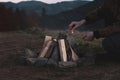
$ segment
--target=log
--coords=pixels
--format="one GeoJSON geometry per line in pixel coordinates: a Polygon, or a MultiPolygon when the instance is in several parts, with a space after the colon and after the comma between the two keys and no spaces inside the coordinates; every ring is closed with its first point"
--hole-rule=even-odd
{"type": "Polygon", "coordinates": [[[43,46],[44,47],[45,47],[48,41],[52,40],[52,37],[50,36],[45,36],[45,40],[43,46]]]}
{"type": "Polygon", "coordinates": [[[67,41],[69,40],[65,40],[66,50],[67,55],[67,59],[68,61],[72,61],[72,53],[69,42],[67,41]]]}
{"type": "Polygon", "coordinates": [[[70,46],[72,53],[72,57],[73,61],[75,61],[79,60],[79,58],[72,48],[71,46],[70,46]]]}
{"type": "Polygon", "coordinates": [[[56,42],[54,40],[51,45],[50,46],[50,47],[47,52],[45,56],[45,58],[50,58],[53,53],[54,49],[56,45],[56,42]]]}
{"type": "Polygon", "coordinates": [[[60,52],[61,61],[66,62],[67,61],[67,57],[65,44],[65,40],[63,39],[59,39],[61,40],[58,40],[60,52]]]}
{"type": "Polygon", "coordinates": [[[46,54],[51,45],[53,41],[48,41],[45,47],[43,48],[38,56],[38,58],[45,57],[46,54]]]}

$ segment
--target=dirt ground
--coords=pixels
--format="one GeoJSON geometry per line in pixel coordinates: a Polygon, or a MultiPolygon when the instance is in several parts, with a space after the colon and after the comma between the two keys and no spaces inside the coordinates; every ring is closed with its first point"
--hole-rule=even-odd
{"type": "Polygon", "coordinates": [[[64,68],[52,67],[39,67],[31,66],[23,64],[22,65],[19,61],[20,56],[24,53],[24,49],[26,48],[30,48],[34,50],[38,50],[39,51],[42,47],[43,40],[40,39],[32,36],[28,34],[10,32],[8,33],[0,33],[0,80],[120,80],[120,64],[119,62],[107,61],[102,60],[93,65],[86,66],[82,66],[82,65],[78,67],[70,68],[62,69],[64,68]]]}

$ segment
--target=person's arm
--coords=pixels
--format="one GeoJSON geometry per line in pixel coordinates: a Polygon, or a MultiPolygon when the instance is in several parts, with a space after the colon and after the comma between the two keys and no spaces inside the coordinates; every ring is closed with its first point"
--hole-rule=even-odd
{"type": "Polygon", "coordinates": [[[119,33],[120,31],[120,22],[117,22],[112,25],[100,30],[94,31],[94,36],[97,38],[106,37],[114,33],[119,33]]]}
{"type": "Polygon", "coordinates": [[[96,21],[102,18],[103,18],[105,11],[104,4],[103,6],[98,8],[90,13],[83,19],[79,21],[74,21],[70,23],[69,28],[70,32],[72,32],[73,33],[76,28],[80,27],[84,24],[88,24],[96,21]]]}
{"type": "Polygon", "coordinates": [[[86,23],[86,21],[87,20],[83,19],[79,21],[74,21],[69,24],[69,31],[72,33],[74,33],[74,30],[79,27],[86,23]]]}

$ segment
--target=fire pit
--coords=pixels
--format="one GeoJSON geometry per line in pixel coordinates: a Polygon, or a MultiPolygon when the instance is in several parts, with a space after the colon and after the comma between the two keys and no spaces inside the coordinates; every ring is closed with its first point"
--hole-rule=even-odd
{"type": "Polygon", "coordinates": [[[30,50],[28,49],[27,48],[25,52],[27,56],[25,56],[25,59],[28,65],[29,64],[39,66],[54,65],[54,66],[65,67],[70,67],[77,66],[77,62],[79,59],[78,55],[76,54],[69,41],[67,37],[67,35],[60,33],[59,32],[59,36],[56,39],[51,36],[45,36],[45,38],[42,50],[38,53],[40,54],[34,53],[30,50]]]}

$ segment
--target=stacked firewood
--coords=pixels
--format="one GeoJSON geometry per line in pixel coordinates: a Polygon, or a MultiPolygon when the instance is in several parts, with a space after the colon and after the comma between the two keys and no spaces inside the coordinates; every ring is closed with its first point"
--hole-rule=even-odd
{"type": "Polygon", "coordinates": [[[77,64],[77,60],[78,62],[79,58],[75,52],[67,39],[67,35],[62,34],[60,33],[57,39],[55,39],[50,36],[45,36],[45,40],[43,44],[43,47],[41,51],[36,58],[27,58],[27,61],[30,63],[39,65],[43,64],[42,65],[52,64],[56,65],[60,67],[65,67],[65,66],[69,67],[76,66],[77,64]]]}

